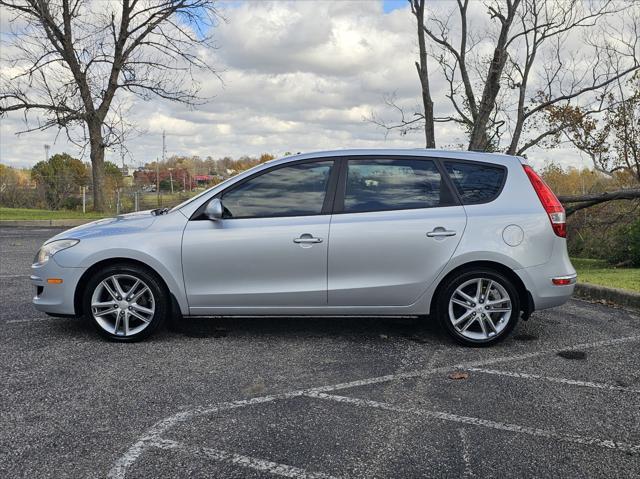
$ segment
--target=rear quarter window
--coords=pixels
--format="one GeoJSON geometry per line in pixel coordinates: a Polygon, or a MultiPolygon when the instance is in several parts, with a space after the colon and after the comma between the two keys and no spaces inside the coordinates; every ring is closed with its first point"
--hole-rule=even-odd
{"type": "Polygon", "coordinates": [[[503,166],[480,163],[456,161],[445,161],[444,164],[447,172],[457,190],[463,204],[471,204],[486,203],[492,201],[499,196],[504,184],[506,176],[506,170],[503,166]]]}

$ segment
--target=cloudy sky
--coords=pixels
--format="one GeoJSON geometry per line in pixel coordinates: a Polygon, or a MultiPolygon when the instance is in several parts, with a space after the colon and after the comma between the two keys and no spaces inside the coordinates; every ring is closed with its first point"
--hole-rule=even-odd
{"type": "MultiPolygon", "coordinates": [[[[136,99],[128,117],[143,133],[126,144],[130,154],[126,162],[137,166],[161,156],[162,131],[166,130],[168,155],[232,156],[255,155],[266,152],[276,155],[292,152],[355,147],[422,147],[425,141],[420,133],[403,136],[393,132],[387,135],[383,129],[363,119],[373,114],[388,120],[398,119],[384,105],[384,97],[392,94],[404,105],[419,109],[420,91],[414,64],[417,52],[413,19],[404,0],[311,1],[300,0],[293,2],[241,1],[221,2],[221,10],[226,20],[214,31],[217,45],[212,62],[220,73],[222,82],[213,76],[201,78],[203,95],[214,97],[211,102],[194,110],[160,99],[148,101],[136,99]]],[[[80,156],[80,150],[54,131],[15,135],[25,127],[22,114],[12,114],[0,119],[0,161],[15,166],[30,166],[44,157],[43,144],[51,144],[51,153],[66,151],[80,156]]],[[[437,138],[439,147],[453,148],[464,141],[463,135],[452,126],[438,125],[437,138]]],[[[583,164],[577,152],[567,149],[544,153],[545,157],[576,166],[583,164]]],[[[444,83],[433,79],[435,107],[449,108],[444,97],[444,83]]],[[[116,162],[120,161],[120,152],[110,152],[106,158],[116,162]]],[[[542,152],[532,158],[533,165],[543,165],[542,152]]],[[[1,27],[7,27],[7,12],[2,12],[1,27]]]]}

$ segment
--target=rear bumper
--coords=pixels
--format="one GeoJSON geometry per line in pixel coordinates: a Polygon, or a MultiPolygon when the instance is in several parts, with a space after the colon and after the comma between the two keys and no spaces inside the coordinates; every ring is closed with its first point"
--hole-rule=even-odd
{"type": "Polygon", "coordinates": [[[35,288],[35,295],[32,302],[37,310],[47,313],[65,315],[75,315],[74,297],[77,285],[86,268],[67,268],[59,266],[55,261],[55,258],[53,258],[43,265],[32,265],[30,279],[32,284],[35,288]],[[62,280],[62,283],[58,284],[47,282],[50,279],[62,280]]]}
{"type": "Polygon", "coordinates": [[[531,295],[534,309],[539,310],[555,307],[565,304],[571,297],[573,293],[577,276],[568,256],[565,238],[555,237],[551,254],[547,262],[536,266],[514,270],[518,275],[531,295]],[[554,284],[554,279],[563,281],[556,281],[560,284],[554,284]]]}
{"type": "Polygon", "coordinates": [[[547,263],[547,264],[535,267],[522,269],[515,271],[523,282],[525,286],[530,293],[533,301],[533,305],[535,310],[547,309],[565,304],[572,296],[575,286],[575,281],[577,277],[575,271],[558,271],[558,264],[547,263]],[[552,283],[554,279],[562,278],[570,280],[570,284],[565,284],[559,285],[552,283]]]}

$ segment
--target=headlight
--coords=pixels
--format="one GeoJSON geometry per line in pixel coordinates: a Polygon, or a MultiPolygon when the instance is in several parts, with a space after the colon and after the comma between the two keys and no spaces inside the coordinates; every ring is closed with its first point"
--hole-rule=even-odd
{"type": "Polygon", "coordinates": [[[41,265],[45,263],[54,255],[58,252],[65,249],[69,248],[79,243],[79,240],[73,239],[65,239],[53,241],[42,246],[36,255],[34,259],[34,264],[41,265]]]}

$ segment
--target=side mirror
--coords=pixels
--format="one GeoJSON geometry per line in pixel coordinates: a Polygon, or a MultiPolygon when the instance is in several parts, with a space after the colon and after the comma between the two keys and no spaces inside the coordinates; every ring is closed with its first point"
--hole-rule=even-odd
{"type": "Polygon", "coordinates": [[[204,211],[205,216],[211,220],[216,221],[222,219],[224,209],[222,203],[219,198],[213,198],[207,205],[204,211]]]}

